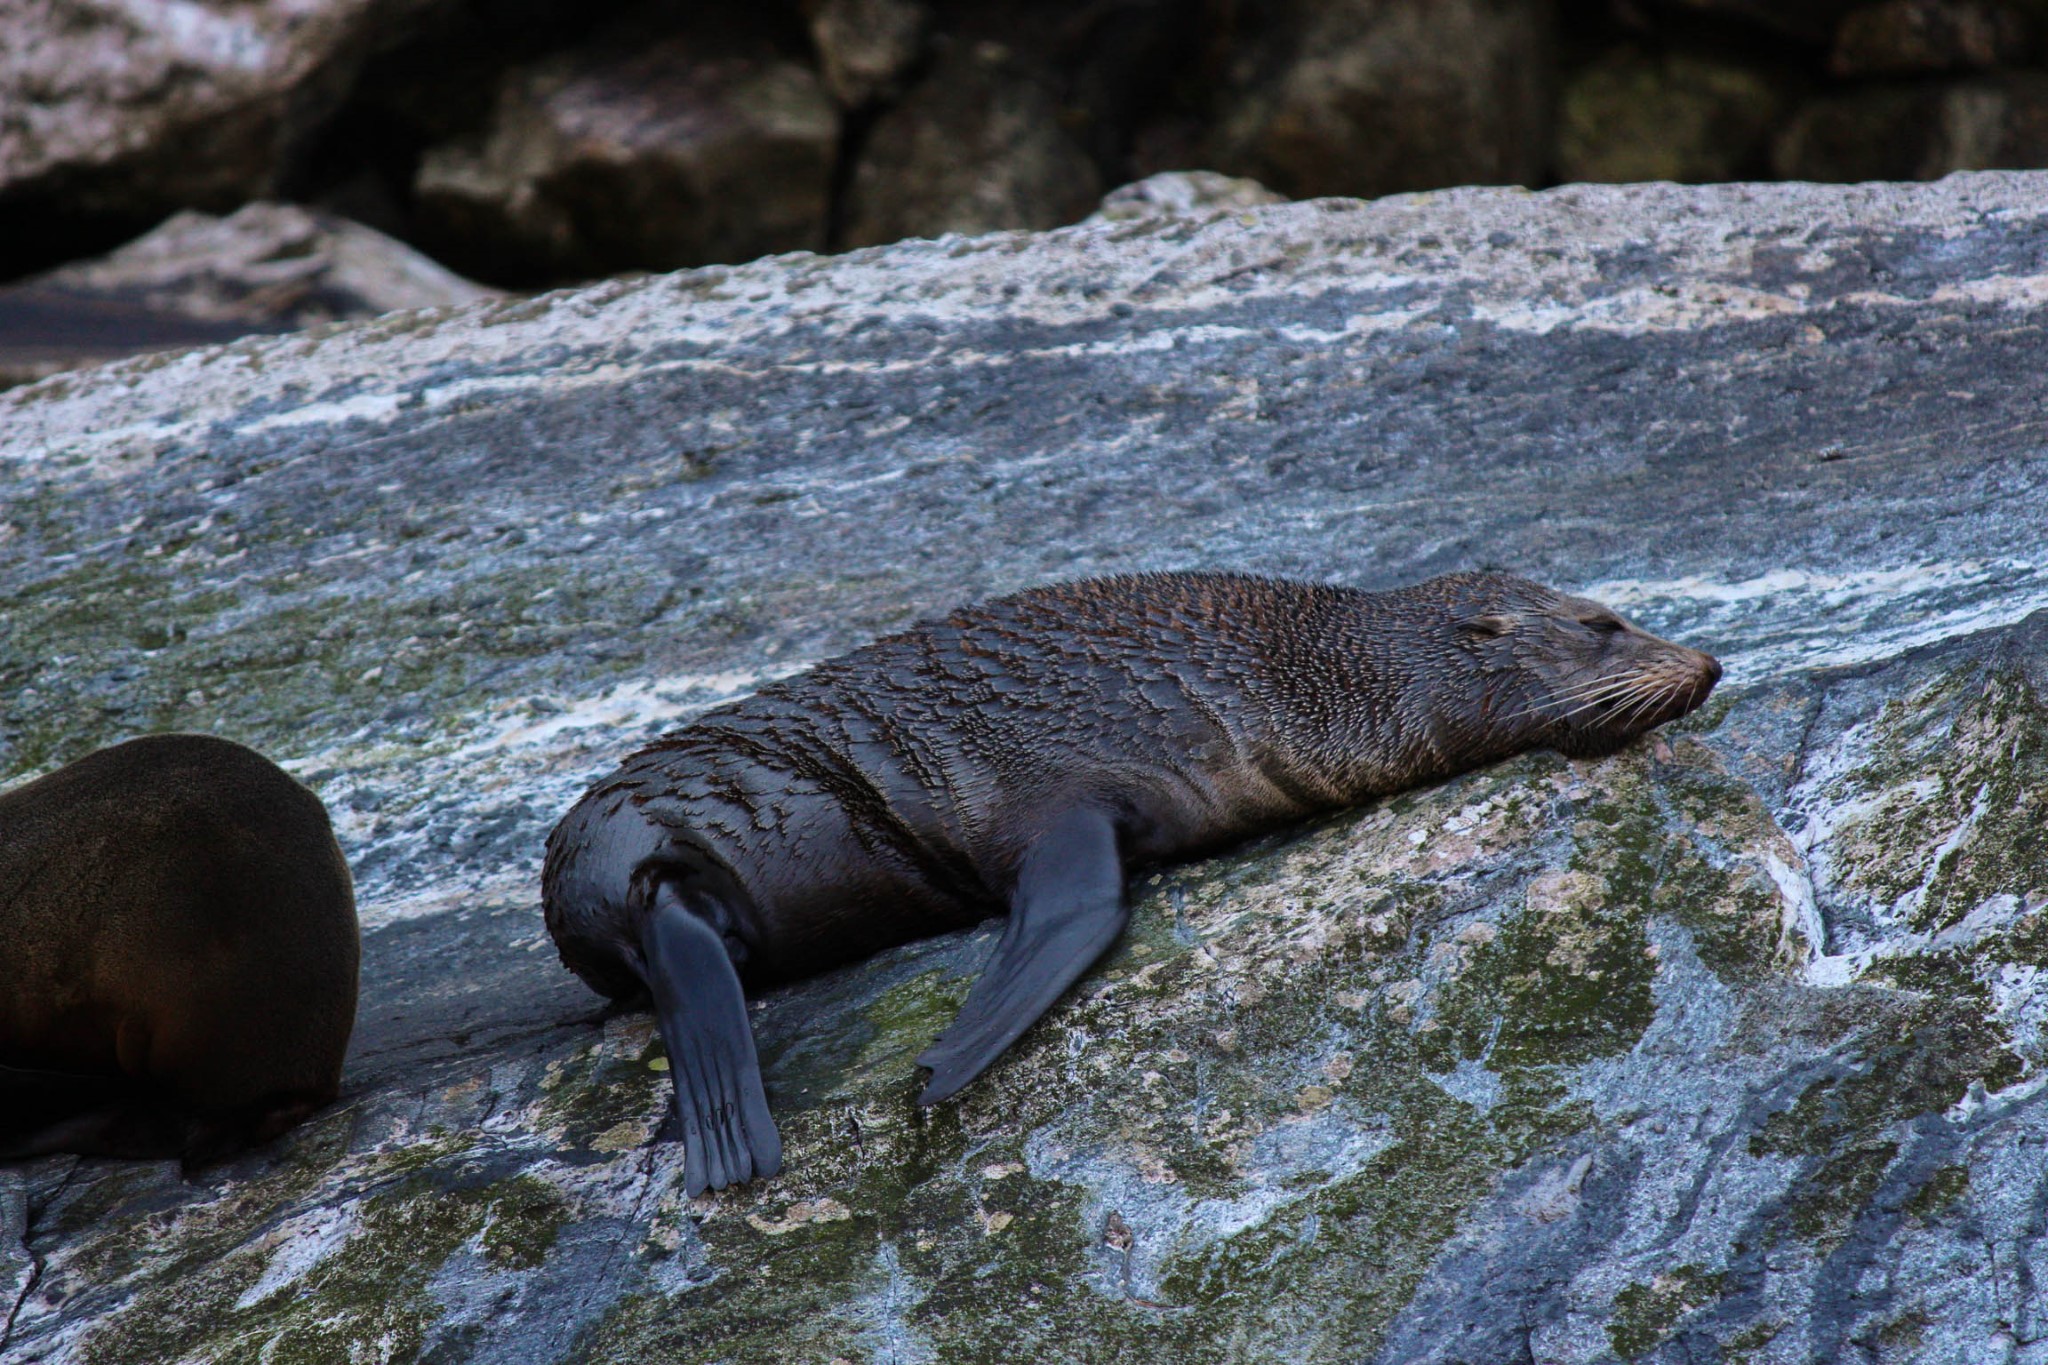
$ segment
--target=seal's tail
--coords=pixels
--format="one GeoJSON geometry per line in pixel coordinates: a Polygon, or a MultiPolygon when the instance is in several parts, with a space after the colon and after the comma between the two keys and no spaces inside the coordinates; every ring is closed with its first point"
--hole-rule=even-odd
{"type": "Polygon", "coordinates": [[[672,881],[656,883],[649,909],[640,922],[641,945],[655,1010],[670,1062],[676,1114],[685,1146],[685,1191],[687,1196],[780,1172],[782,1145],[769,1113],[741,985],[719,932],[689,906],[672,881]]]}

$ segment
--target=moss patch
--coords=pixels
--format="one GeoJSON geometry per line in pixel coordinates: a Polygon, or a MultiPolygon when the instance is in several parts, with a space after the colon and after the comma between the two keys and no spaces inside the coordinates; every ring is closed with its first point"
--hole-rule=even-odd
{"type": "Polygon", "coordinates": [[[1838,779],[1838,800],[1854,803],[1855,815],[1839,825],[1830,855],[1841,891],[1885,908],[1915,930],[1936,931],[1956,925],[1992,895],[2048,892],[2048,712],[2021,668],[1956,671],[1908,696],[1888,702],[1869,725],[1863,760],[1838,779]]]}
{"type": "Polygon", "coordinates": [[[1966,1196],[1970,1182],[1969,1169],[1961,1165],[1946,1165],[1937,1169],[1906,1201],[1903,1207],[1908,1214],[1923,1221],[1937,1218],[1951,1206],[1966,1196]]]}
{"type": "Polygon", "coordinates": [[[1646,1284],[1631,1284],[1617,1294],[1607,1332],[1616,1355],[1629,1362],[1643,1357],[1668,1338],[1675,1325],[1689,1312],[1718,1299],[1725,1291],[1725,1275],[1705,1272],[1698,1265],[1683,1265],[1646,1284]]]}
{"type": "Polygon", "coordinates": [[[219,1364],[316,1365],[353,1358],[364,1343],[378,1343],[379,1358],[391,1362],[418,1361],[434,1336],[441,1310],[426,1289],[434,1273],[480,1233],[485,1262],[502,1269],[530,1269],[541,1264],[569,1210],[560,1193],[529,1175],[498,1184],[449,1191],[421,1179],[343,1209],[354,1221],[345,1241],[306,1271],[251,1301],[274,1252],[246,1243],[222,1255],[197,1257],[178,1274],[162,1278],[86,1338],[79,1355],[90,1365],[193,1359],[219,1364]]]}

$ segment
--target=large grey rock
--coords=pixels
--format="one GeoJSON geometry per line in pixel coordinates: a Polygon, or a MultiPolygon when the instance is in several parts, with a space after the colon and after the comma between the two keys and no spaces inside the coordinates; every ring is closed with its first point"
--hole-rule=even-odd
{"type": "Polygon", "coordinates": [[[171,4],[120,3],[116,0],[11,0],[0,30],[0,209],[24,235],[35,229],[24,215],[91,216],[147,220],[184,206],[220,210],[275,193],[288,156],[339,102],[365,55],[402,37],[432,13],[449,8],[448,0],[299,0],[261,5],[208,0],[171,4]]]}
{"type": "Polygon", "coordinates": [[[1373,194],[1473,183],[1535,183],[1547,169],[1550,115],[1556,88],[1553,52],[1554,9],[1548,0],[1337,0],[1278,5],[1279,16],[1237,59],[1210,138],[1211,162],[1218,170],[1252,177],[1291,197],[1373,194]]]}
{"type": "Polygon", "coordinates": [[[60,268],[0,290],[0,387],[140,351],[231,339],[250,332],[276,332],[401,309],[448,306],[498,296],[498,292],[457,276],[399,241],[332,214],[288,204],[256,203],[223,218],[188,210],[108,255],[60,268]]]}
{"type": "Polygon", "coordinates": [[[172,1166],[46,1159],[0,1176],[21,1193],[33,1273],[2,1350],[20,1361],[1060,1361],[2021,1362],[2048,1360],[2048,1088],[2048,693],[2047,445],[2048,176],[1975,174],[1928,186],[1579,187],[1309,203],[762,262],[122,363],[0,395],[0,775],[11,781],[140,729],[211,728],[283,757],[330,802],[357,873],[367,930],[364,1003],[342,1105],[277,1144],[186,1182],[172,1166]],[[913,1059],[962,996],[990,931],[921,943],[763,998],[754,1014],[790,1166],[776,1181],[684,1202],[675,1148],[643,1145],[662,1112],[665,1062],[644,1014],[603,1019],[542,934],[533,876],[548,824],[618,754],[702,707],[950,602],[1068,574],[1202,564],[1386,585],[1477,562],[1502,564],[1604,597],[1727,661],[1722,692],[1690,722],[1600,763],[1534,756],[1139,882],[1130,938],[960,1102],[918,1112],[913,1059]]]}
{"type": "Polygon", "coordinates": [[[505,72],[490,125],[481,137],[441,144],[424,155],[414,185],[423,232],[452,260],[489,275],[562,278],[750,259],[767,253],[823,246],[839,115],[812,70],[750,34],[701,18],[673,29],[633,24],[571,51],[505,72]]]}

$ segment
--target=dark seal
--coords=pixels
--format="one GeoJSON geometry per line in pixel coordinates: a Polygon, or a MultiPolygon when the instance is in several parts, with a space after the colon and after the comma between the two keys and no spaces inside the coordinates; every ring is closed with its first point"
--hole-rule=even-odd
{"type": "Polygon", "coordinates": [[[197,1162],[275,1135],[334,1099],[356,1011],[360,941],[350,876],[321,801],[277,766],[241,744],[202,735],[161,735],[115,744],[0,796],[0,1115],[0,1158],[64,1151],[121,1156],[180,1155],[197,1162]]]}
{"type": "Polygon", "coordinates": [[[1712,657],[1649,635],[1602,606],[1506,574],[1456,574],[1382,594],[1235,575],[1169,572],[1077,582],[1007,596],[889,636],[709,714],[633,755],[581,799],[550,835],[543,879],[546,921],[566,964],[599,991],[622,1000],[651,995],[672,1066],[689,1193],[776,1172],[781,1161],[744,1008],[743,990],[859,959],[889,946],[1010,912],[1001,940],[954,1022],[927,1053],[926,1105],[955,1093],[1036,1020],[1123,930],[1127,867],[1189,857],[1298,818],[1434,781],[1534,748],[1601,755],[1702,703],[1721,673],[1712,657]]]}

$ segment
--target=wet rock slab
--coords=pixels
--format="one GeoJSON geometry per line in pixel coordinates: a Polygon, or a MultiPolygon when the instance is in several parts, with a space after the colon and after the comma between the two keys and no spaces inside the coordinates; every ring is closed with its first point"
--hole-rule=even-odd
{"type": "Polygon", "coordinates": [[[1,772],[10,781],[144,729],[216,729],[281,756],[330,803],[357,872],[367,931],[363,1011],[343,1104],[276,1145],[188,1180],[168,1165],[50,1160],[0,1171],[0,1317],[12,1361],[1234,1361],[2046,1361],[2048,1046],[2048,572],[2039,537],[2048,494],[2048,178],[1977,174],[1919,187],[1588,188],[1300,203],[761,262],[127,362],[0,396],[1,772]],[[1686,723],[1601,763],[1534,756],[1139,882],[1130,938],[959,1103],[917,1111],[913,1059],[962,997],[991,931],[931,941],[763,998],[755,1016],[790,1166],[777,1181],[685,1202],[675,1149],[654,1144],[667,1066],[645,1015],[611,1016],[559,966],[538,922],[536,856],[551,819],[623,750],[727,696],[962,598],[1080,573],[1207,564],[1385,586],[1472,563],[1498,563],[1602,597],[1730,665],[1716,701],[1686,723]]]}

